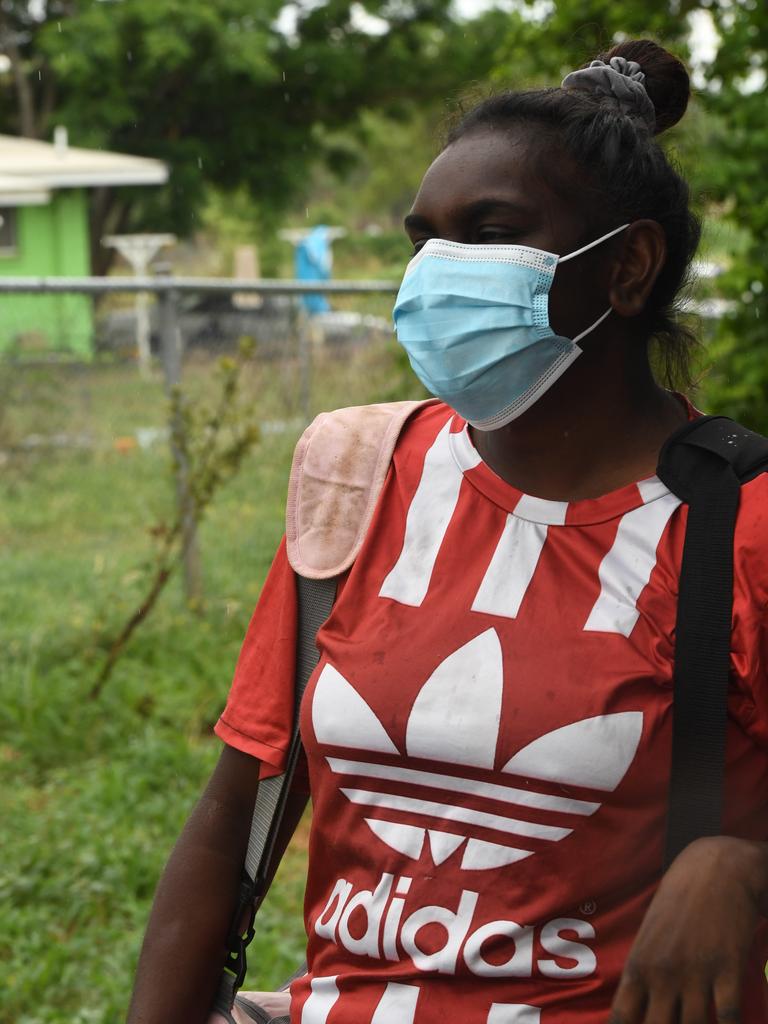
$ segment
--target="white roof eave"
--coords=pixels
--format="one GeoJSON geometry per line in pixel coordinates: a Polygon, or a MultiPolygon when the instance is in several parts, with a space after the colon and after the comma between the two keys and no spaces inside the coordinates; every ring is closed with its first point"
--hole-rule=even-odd
{"type": "Polygon", "coordinates": [[[46,180],[38,180],[32,184],[27,180],[19,176],[0,174],[0,207],[12,207],[32,205],[47,205],[51,200],[50,183],[46,180]]]}
{"type": "Polygon", "coordinates": [[[49,192],[6,192],[0,188],[0,207],[19,207],[48,205],[51,200],[51,196],[49,192]]]}
{"type": "MultiPolygon", "coordinates": [[[[18,190],[36,193],[52,188],[81,188],[105,186],[161,185],[168,181],[169,167],[160,160],[100,150],[91,150],[67,146],[62,147],[45,142],[0,134],[0,179],[7,178],[24,184],[18,190]]],[[[8,192],[16,193],[18,189],[14,186],[8,192]]]]}
{"type": "Polygon", "coordinates": [[[144,185],[160,185],[166,183],[169,176],[167,168],[162,164],[155,168],[131,169],[123,171],[111,170],[107,172],[103,171],[85,171],[57,172],[46,171],[44,176],[47,184],[54,188],[82,188],[86,187],[144,185]]]}

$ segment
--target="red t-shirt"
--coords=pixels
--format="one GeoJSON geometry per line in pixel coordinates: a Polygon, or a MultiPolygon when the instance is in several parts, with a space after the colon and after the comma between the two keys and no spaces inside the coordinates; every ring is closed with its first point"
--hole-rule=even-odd
{"type": "MultiPolygon", "coordinates": [[[[631,943],[657,886],[662,865],[671,741],[672,661],[677,585],[687,511],[655,476],[593,500],[566,503],[533,498],[505,483],[480,460],[463,421],[442,404],[420,409],[403,431],[369,534],[318,637],[320,660],[302,705],[301,722],[314,807],[305,908],[310,974],[294,984],[291,1021],[295,1024],[589,1024],[605,1019],[631,943]]],[[[768,649],[765,608],[768,600],[767,475],[744,485],[736,533],[734,618],[727,760],[726,832],[768,840],[768,649]]],[[[290,734],[295,636],[295,586],[281,546],[246,638],[228,703],[215,731],[226,742],[280,769],[290,734]]],[[[760,931],[746,984],[744,1024],[768,1020],[766,934],[760,931]]]]}

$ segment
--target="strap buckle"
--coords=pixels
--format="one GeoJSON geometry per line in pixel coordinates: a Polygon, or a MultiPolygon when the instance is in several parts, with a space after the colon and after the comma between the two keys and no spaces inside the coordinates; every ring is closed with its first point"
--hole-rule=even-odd
{"type": "Polygon", "coordinates": [[[259,885],[244,873],[241,880],[238,895],[238,902],[233,921],[226,943],[227,947],[224,970],[234,976],[234,992],[238,990],[244,982],[247,968],[247,959],[246,950],[255,935],[254,924],[259,885]]]}

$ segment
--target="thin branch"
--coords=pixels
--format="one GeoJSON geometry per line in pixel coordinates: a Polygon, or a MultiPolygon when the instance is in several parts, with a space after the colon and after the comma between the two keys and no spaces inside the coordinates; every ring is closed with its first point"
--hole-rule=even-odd
{"type": "Polygon", "coordinates": [[[88,699],[94,700],[99,697],[117,662],[135,631],[149,615],[160,597],[183,553],[182,546],[173,558],[168,559],[168,554],[180,533],[181,524],[177,521],[170,532],[165,544],[166,554],[162,557],[151,583],[145,596],[134,612],[127,620],[111,644],[107,656],[94,684],[88,694],[88,699]]]}
{"type": "MultiPolygon", "coordinates": [[[[234,400],[246,354],[242,349],[239,358],[222,383],[222,389],[212,415],[208,412],[202,419],[204,429],[209,430],[205,444],[192,461],[190,482],[195,517],[200,520],[222,484],[237,472],[246,454],[250,450],[258,435],[252,424],[235,433],[234,439],[220,448],[219,443],[222,433],[237,416],[238,406],[234,400]]],[[[145,596],[111,642],[104,662],[88,695],[92,701],[98,698],[133,635],[151,613],[174,572],[185,558],[192,536],[185,528],[185,512],[179,509],[173,525],[163,532],[161,549],[156,553],[156,567],[145,596]]],[[[184,414],[184,397],[177,389],[172,395],[171,417],[172,445],[175,455],[178,448],[183,449],[185,457],[189,455],[190,441],[194,440],[194,421],[188,422],[184,414]]]]}

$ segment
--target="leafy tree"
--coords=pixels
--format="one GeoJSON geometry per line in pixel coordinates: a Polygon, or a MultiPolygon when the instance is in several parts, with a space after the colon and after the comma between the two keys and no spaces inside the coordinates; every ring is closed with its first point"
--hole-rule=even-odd
{"type": "Polygon", "coordinates": [[[730,266],[722,281],[723,292],[734,301],[734,311],[720,321],[712,346],[713,368],[707,388],[708,405],[714,410],[723,411],[764,432],[768,432],[768,212],[768,121],[766,117],[765,79],[768,68],[768,7],[757,0],[719,1],[710,9],[721,36],[717,54],[708,74],[705,101],[716,122],[716,137],[702,172],[713,202],[718,202],[726,217],[746,233],[749,241],[744,251],[732,253],[730,266]]]}
{"type": "Polygon", "coordinates": [[[376,34],[360,26],[360,5],[352,0],[330,0],[302,12],[292,33],[281,32],[275,24],[284,0],[106,0],[50,0],[41,19],[34,18],[22,0],[0,0],[0,42],[12,63],[11,85],[0,98],[0,128],[47,137],[54,118],[67,124],[76,142],[165,159],[173,168],[172,182],[165,190],[96,190],[93,195],[93,254],[96,267],[108,258],[97,243],[104,233],[150,226],[187,234],[193,226],[208,184],[226,191],[244,187],[272,217],[306,184],[309,165],[323,153],[327,133],[349,124],[365,105],[400,113],[413,103],[452,92],[461,81],[488,73],[497,39],[489,32],[472,37],[450,19],[449,0],[367,0],[364,10],[386,30],[376,34]]]}
{"type": "Polygon", "coordinates": [[[495,79],[497,83],[507,83],[513,87],[540,82],[549,85],[556,83],[567,73],[625,37],[648,37],[658,39],[684,57],[688,56],[689,14],[703,5],[695,0],[686,0],[654,5],[633,0],[562,0],[547,6],[543,15],[539,11],[542,5],[535,0],[525,0],[524,8],[528,8],[528,18],[510,24],[497,53],[495,79]]]}

